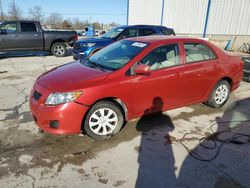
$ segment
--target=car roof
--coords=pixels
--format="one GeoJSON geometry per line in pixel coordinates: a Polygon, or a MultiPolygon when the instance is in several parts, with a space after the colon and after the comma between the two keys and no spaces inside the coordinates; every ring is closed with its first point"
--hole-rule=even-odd
{"type": "Polygon", "coordinates": [[[121,29],[132,28],[158,28],[171,29],[171,30],[174,28],[169,28],[164,26],[156,25],[123,25],[121,26],[116,27],[119,28],[123,28],[121,29]]]}
{"type": "Polygon", "coordinates": [[[207,43],[207,41],[202,39],[195,38],[183,37],[174,36],[158,35],[153,35],[151,36],[137,37],[125,39],[126,40],[130,40],[138,42],[141,42],[149,44],[157,43],[174,42],[198,42],[207,43]]]}

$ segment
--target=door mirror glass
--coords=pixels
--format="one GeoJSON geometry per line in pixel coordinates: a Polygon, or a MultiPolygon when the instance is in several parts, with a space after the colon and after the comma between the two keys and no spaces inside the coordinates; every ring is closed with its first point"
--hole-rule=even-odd
{"type": "Polygon", "coordinates": [[[0,29],[0,34],[7,34],[7,30],[5,29],[0,29]]]}
{"type": "Polygon", "coordinates": [[[134,72],[138,75],[149,75],[151,71],[149,66],[144,64],[139,64],[141,65],[136,66],[134,70],[134,72]]]}

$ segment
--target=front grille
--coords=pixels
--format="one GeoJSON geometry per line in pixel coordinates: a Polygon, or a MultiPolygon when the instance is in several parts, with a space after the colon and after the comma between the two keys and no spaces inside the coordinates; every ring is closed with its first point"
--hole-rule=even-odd
{"type": "Polygon", "coordinates": [[[38,101],[42,95],[43,94],[41,94],[36,91],[34,91],[33,98],[38,101]]]}
{"type": "Polygon", "coordinates": [[[81,47],[80,48],[80,43],[74,43],[74,45],[73,49],[75,50],[79,50],[81,47]]]}

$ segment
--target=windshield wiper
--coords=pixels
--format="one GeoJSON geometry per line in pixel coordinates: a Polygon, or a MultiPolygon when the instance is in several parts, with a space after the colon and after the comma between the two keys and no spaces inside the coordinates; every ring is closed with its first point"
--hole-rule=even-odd
{"type": "Polygon", "coordinates": [[[88,59],[89,64],[93,65],[97,68],[98,68],[103,71],[106,71],[105,67],[97,63],[93,62],[88,59]]]}

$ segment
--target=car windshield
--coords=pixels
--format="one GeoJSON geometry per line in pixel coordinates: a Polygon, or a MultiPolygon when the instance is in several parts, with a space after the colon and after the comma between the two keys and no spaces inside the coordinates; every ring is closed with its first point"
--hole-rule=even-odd
{"type": "Polygon", "coordinates": [[[118,36],[124,29],[122,28],[114,28],[112,29],[106,33],[100,36],[100,37],[105,38],[114,38],[118,36]]]}
{"type": "Polygon", "coordinates": [[[132,41],[130,40],[123,40],[114,43],[106,47],[92,55],[88,60],[91,63],[95,65],[95,67],[101,67],[104,69],[110,70],[112,71],[117,70],[123,67],[124,66],[132,59],[144,49],[147,45],[146,43],[132,41]]]}

